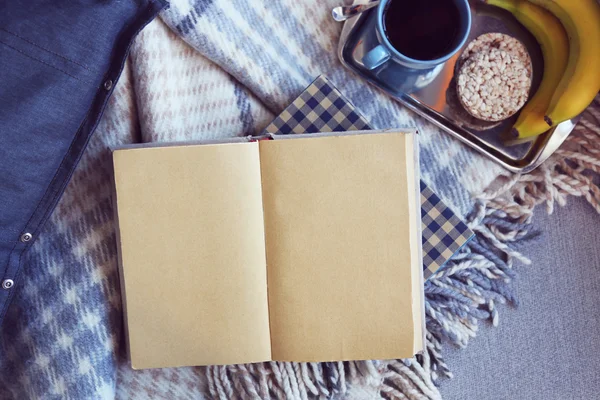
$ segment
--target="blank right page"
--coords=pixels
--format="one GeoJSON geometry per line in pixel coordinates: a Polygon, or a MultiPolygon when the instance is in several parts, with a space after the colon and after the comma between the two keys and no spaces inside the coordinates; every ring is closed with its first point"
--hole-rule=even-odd
{"type": "Polygon", "coordinates": [[[265,226],[272,356],[277,361],[317,361],[402,358],[414,355],[415,334],[421,334],[420,328],[415,329],[413,299],[418,299],[412,280],[413,271],[420,271],[420,262],[411,250],[420,240],[415,229],[415,207],[409,207],[410,197],[415,198],[414,186],[407,183],[414,178],[413,158],[406,155],[413,152],[412,134],[389,132],[385,133],[318,137],[313,136],[260,142],[261,169],[265,226]]]}

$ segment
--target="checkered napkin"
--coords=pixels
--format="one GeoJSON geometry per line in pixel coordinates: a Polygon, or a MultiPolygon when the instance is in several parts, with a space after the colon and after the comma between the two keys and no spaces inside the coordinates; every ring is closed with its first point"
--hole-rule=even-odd
{"type": "MultiPolygon", "coordinates": [[[[368,130],[372,129],[364,118],[360,115],[352,104],[324,76],[320,76],[265,129],[264,133],[277,134],[287,134],[329,132],[338,132],[356,130],[368,130]]],[[[455,253],[475,235],[442,201],[425,183],[421,181],[423,263],[425,280],[434,273],[455,253]]]]}
{"type": "Polygon", "coordinates": [[[421,195],[422,239],[424,275],[427,278],[434,273],[460,249],[465,244],[475,235],[466,225],[423,181],[420,181],[421,195]]]}
{"type": "Polygon", "coordinates": [[[367,130],[371,129],[365,119],[357,113],[353,105],[323,76],[319,76],[314,82],[265,129],[266,133],[281,134],[352,131],[353,130],[367,130]]]}

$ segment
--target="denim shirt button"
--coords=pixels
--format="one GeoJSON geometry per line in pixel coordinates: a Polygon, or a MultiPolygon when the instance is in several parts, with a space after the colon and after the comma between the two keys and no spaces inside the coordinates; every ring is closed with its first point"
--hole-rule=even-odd
{"type": "Polygon", "coordinates": [[[2,288],[6,290],[11,289],[14,285],[14,281],[11,279],[4,279],[6,280],[2,281],[2,288]]]}
{"type": "Polygon", "coordinates": [[[31,233],[25,233],[21,235],[20,240],[21,242],[26,243],[24,242],[29,242],[32,238],[33,237],[31,233]]]}
{"type": "Polygon", "coordinates": [[[113,85],[113,81],[109,79],[104,82],[104,89],[108,91],[112,89],[113,85]]]}

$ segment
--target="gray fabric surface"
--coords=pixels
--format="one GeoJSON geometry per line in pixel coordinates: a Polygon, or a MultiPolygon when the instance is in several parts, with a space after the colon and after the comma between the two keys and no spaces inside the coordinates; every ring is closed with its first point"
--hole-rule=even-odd
{"type": "Polygon", "coordinates": [[[555,214],[549,217],[540,206],[536,211],[534,225],[544,233],[537,243],[529,243],[522,251],[532,259],[532,266],[517,266],[519,276],[515,285],[520,302],[519,307],[501,306],[500,320],[498,328],[484,326],[465,350],[447,349],[446,358],[455,378],[442,383],[441,392],[445,400],[480,400],[520,399],[535,400],[586,400],[600,398],[600,216],[584,200],[571,198],[566,207],[555,210],[555,214]]]}

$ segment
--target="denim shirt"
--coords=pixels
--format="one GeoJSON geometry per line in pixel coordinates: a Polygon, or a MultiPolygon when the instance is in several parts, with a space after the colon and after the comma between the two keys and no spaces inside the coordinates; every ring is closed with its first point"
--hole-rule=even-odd
{"type": "Polygon", "coordinates": [[[24,254],[35,241],[42,226],[57,203],[100,117],[123,67],[128,49],[133,38],[165,5],[161,0],[128,0],[124,1],[90,0],[58,0],[50,2],[42,0],[0,2],[0,324],[6,312],[17,285],[23,284],[18,276],[24,254]]]}

